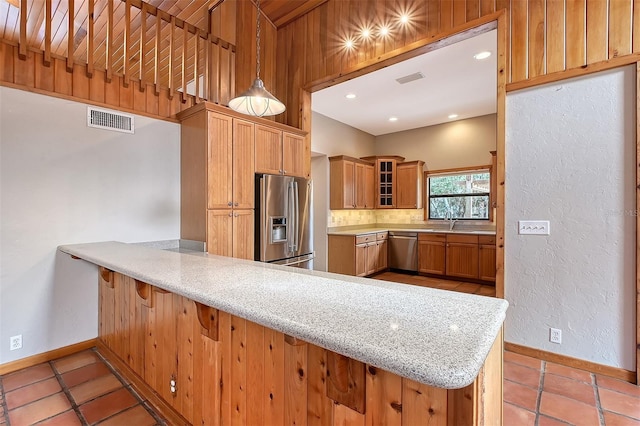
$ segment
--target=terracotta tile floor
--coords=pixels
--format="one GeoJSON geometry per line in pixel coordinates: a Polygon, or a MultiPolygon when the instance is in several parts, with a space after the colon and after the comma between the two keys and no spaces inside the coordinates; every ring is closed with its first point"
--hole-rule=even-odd
{"type": "Polygon", "coordinates": [[[164,420],[130,386],[120,375],[109,366],[95,350],[87,350],[73,355],[22,370],[0,377],[0,426],[46,425],[50,426],[91,425],[165,425],[164,420]]]}
{"type": "Polygon", "coordinates": [[[416,275],[411,275],[393,272],[382,272],[372,277],[372,278],[381,280],[397,282],[427,287],[481,295],[486,296],[495,296],[495,286],[478,284],[459,281],[447,280],[422,276],[416,275]]]}
{"type": "MultiPolygon", "coordinates": [[[[0,377],[0,426],[43,425],[100,425],[129,426],[165,424],[163,420],[94,350],[89,350],[0,377]]],[[[640,387],[622,381],[505,351],[504,360],[504,426],[541,426],[562,425],[615,426],[640,425],[640,387]]],[[[489,295],[494,287],[386,272],[375,277],[381,279],[489,295]]]]}

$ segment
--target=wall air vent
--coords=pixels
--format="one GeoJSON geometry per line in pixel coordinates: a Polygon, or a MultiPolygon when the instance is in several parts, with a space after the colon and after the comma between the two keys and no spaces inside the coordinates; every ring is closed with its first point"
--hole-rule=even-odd
{"type": "Polygon", "coordinates": [[[111,111],[93,107],[88,107],[87,112],[87,123],[88,127],[91,127],[133,134],[134,132],[134,116],[132,115],[111,111]]]}
{"type": "Polygon", "coordinates": [[[397,79],[395,80],[400,84],[404,84],[417,80],[421,79],[425,77],[421,72],[417,72],[397,79]]]}

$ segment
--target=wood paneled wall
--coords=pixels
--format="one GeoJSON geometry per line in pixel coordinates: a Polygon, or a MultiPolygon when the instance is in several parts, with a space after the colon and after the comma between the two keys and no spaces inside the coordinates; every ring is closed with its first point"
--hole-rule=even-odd
{"type": "Polygon", "coordinates": [[[218,425],[375,425],[382,424],[411,425],[426,424],[458,426],[502,424],[502,333],[498,336],[476,381],[465,388],[453,390],[434,388],[350,359],[236,316],[200,305],[190,300],[101,267],[99,275],[99,349],[135,386],[146,397],[168,418],[170,424],[218,425]],[[175,392],[171,391],[170,380],[175,380],[175,392]]]}
{"type": "Polygon", "coordinates": [[[419,47],[460,26],[504,9],[507,14],[508,27],[507,82],[519,82],[545,75],[572,69],[640,52],[640,2],[636,0],[412,0],[330,0],[310,12],[278,30],[277,61],[278,74],[276,95],[286,103],[288,109],[278,120],[290,125],[303,128],[300,118],[307,113],[301,110],[300,89],[320,80],[334,78],[365,67],[394,52],[419,47]],[[358,29],[364,25],[395,24],[398,16],[403,10],[411,13],[411,25],[393,27],[394,35],[386,39],[367,42],[357,41],[357,48],[346,52],[342,47],[347,36],[357,38],[358,29]]]}

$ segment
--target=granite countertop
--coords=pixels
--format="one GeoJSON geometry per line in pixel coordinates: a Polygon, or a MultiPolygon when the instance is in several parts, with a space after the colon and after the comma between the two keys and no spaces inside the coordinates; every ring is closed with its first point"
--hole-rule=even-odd
{"type": "Polygon", "coordinates": [[[505,300],[315,271],[310,271],[244,260],[202,254],[197,255],[161,250],[117,242],[103,242],[60,246],[60,251],[132,277],[191,299],[366,363],[425,384],[441,388],[462,388],[474,382],[503,323],[508,304],[505,300]]]}
{"type": "Polygon", "coordinates": [[[408,232],[429,233],[445,233],[479,235],[488,235],[495,236],[496,234],[495,230],[482,230],[458,229],[448,230],[450,229],[408,228],[378,227],[370,227],[372,228],[367,228],[343,230],[334,230],[327,233],[329,235],[341,235],[352,236],[377,232],[396,231],[408,232]]]}

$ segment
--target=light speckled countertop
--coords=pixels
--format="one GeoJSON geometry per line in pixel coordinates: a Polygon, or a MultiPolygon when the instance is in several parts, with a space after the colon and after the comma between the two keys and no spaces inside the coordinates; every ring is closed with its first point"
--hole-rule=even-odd
{"type": "Polygon", "coordinates": [[[437,229],[415,228],[404,228],[382,227],[373,227],[369,228],[329,231],[327,235],[341,235],[352,236],[370,233],[393,231],[429,233],[445,233],[478,235],[490,235],[495,236],[497,232],[489,230],[479,230],[457,229],[450,230],[448,229],[437,229]]]}
{"type": "Polygon", "coordinates": [[[361,361],[428,385],[443,388],[462,388],[474,381],[503,323],[508,304],[505,300],[315,271],[310,271],[212,255],[179,253],[116,242],[62,245],[59,250],[191,299],[361,361]]]}

